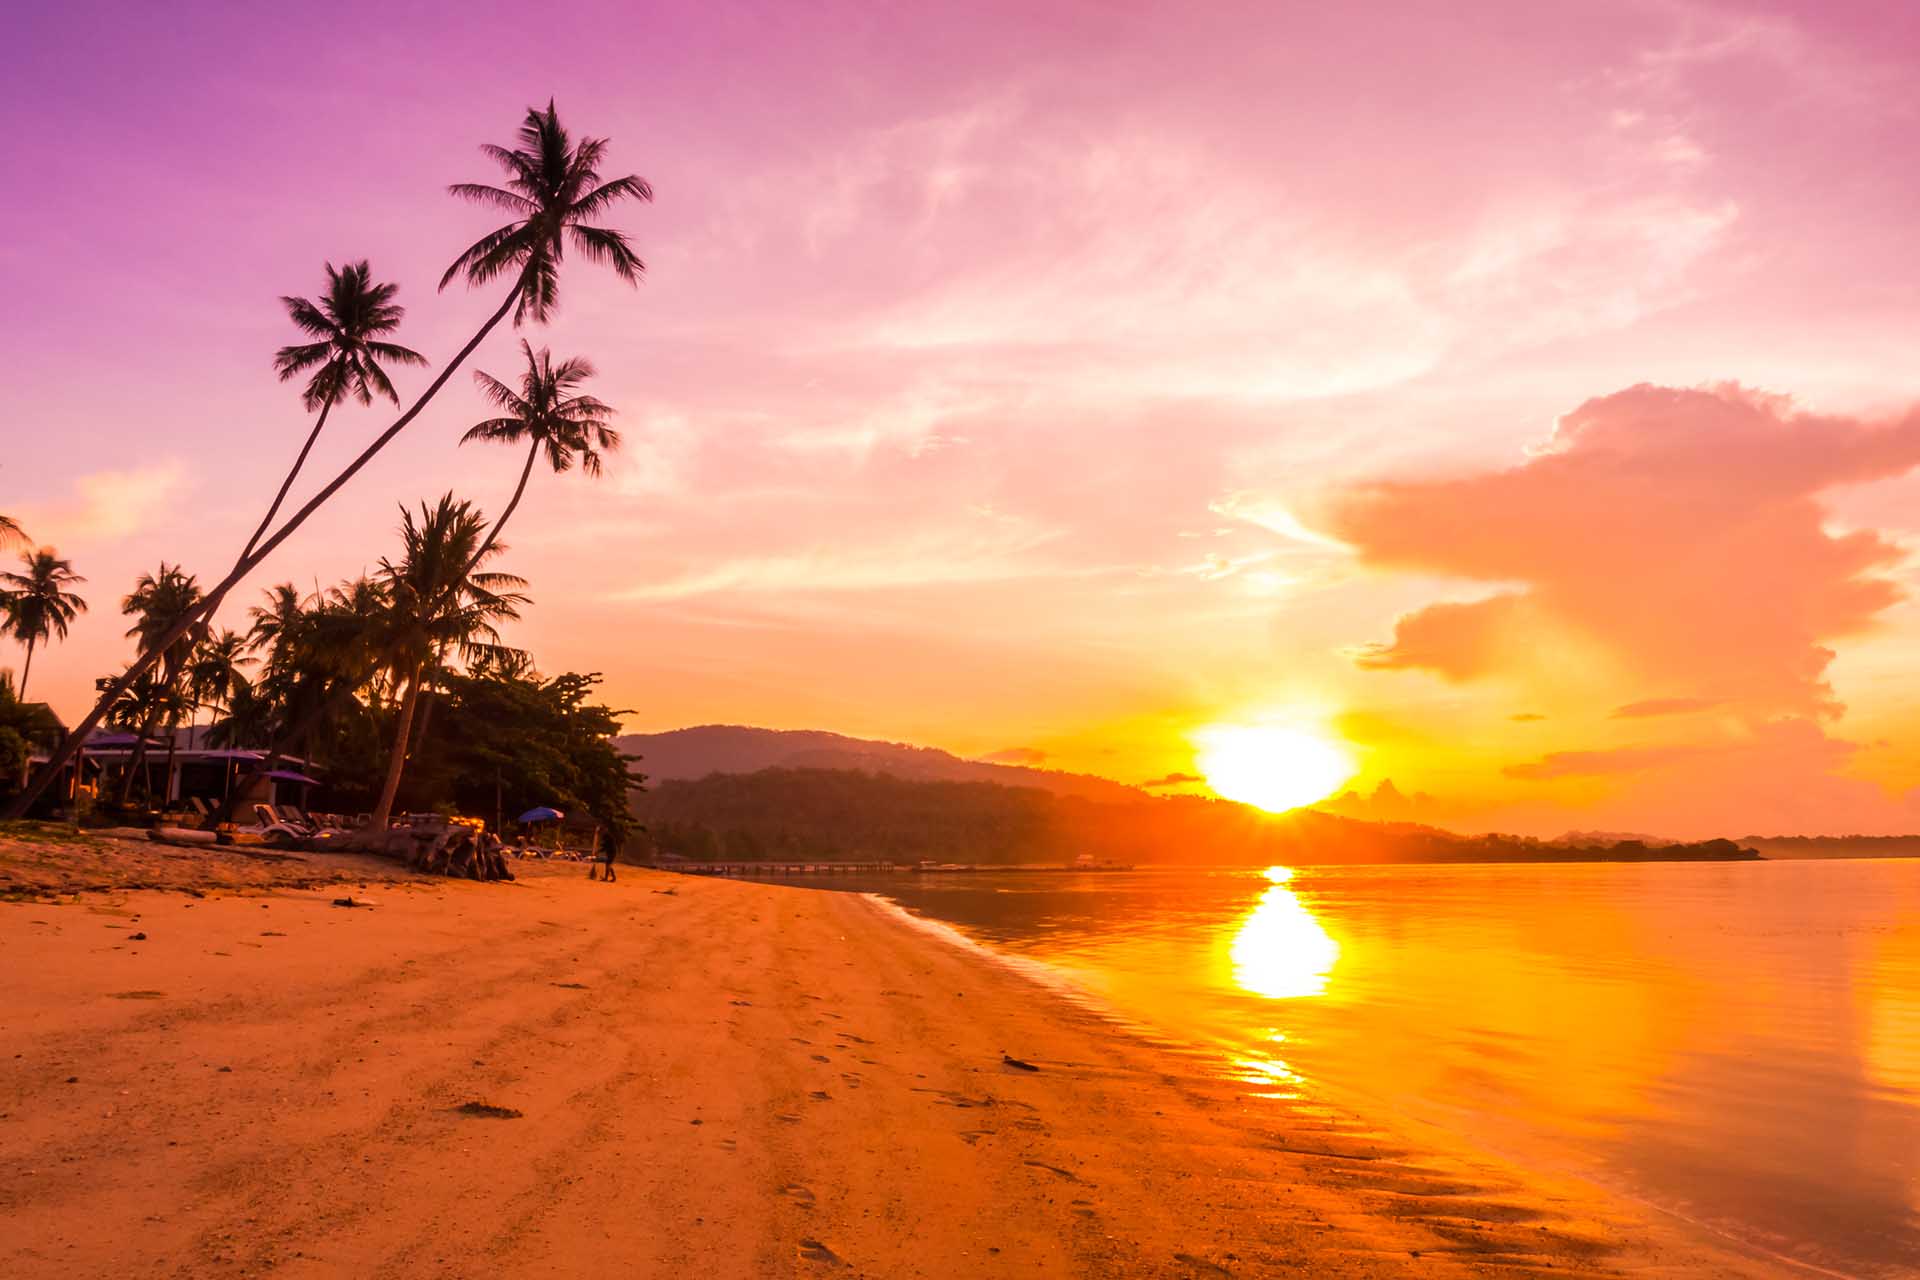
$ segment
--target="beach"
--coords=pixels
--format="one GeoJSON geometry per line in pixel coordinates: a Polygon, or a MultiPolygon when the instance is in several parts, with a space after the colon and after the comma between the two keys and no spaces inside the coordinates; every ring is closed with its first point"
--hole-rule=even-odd
{"type": "Polygon", "coordinates": [[[1675,1222],[1553,1177],[1462,1151],[1430,1150],[1311,1097],[1266,1097],[862,896],[623,869],[617,884],[588,883],[579,864],[517,866],[513,885],[354,878],[354,867],[281,865],[280,884],[87,891],[0,903],[0,1247],[0,1272],[11,1276],[232,1275],[1174,1276],[1777,1275],[1675,1222]]]}

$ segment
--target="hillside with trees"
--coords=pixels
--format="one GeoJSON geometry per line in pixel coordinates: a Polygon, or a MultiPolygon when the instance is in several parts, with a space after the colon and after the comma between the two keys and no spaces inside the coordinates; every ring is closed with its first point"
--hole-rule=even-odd
{"type": "Polygon", "coordinates": [[[698,861],[867,860],[962,862],[984,864],[1068,863],[1083,855],[1113,863],[1227,864],[1687,860],[1753,857],[1728,840],[1654,848],[1634,840],[1594,846],[1570,846],[1508,836],[1467,837],[1415,824],[1370,823],[1309,810],[1273,815],[1234,802],[1187,796],[1102,801],[986,782],[925,781],[849,770],[771,769],[660,782],[633,798],[634,815],[646,825],[653,850],[698,861]]]}
{"type": "Polygon", "coordinates": [[[712,774],[745,774],[770,768],[857,771],[922,781],[985,782],[1111,802],[1144,799],[1145,792],[1103,777],[962,758],[941,749],[855,737],[819,730],[778,730],[736,725],[706,725],[648,734],[628,734],[617,741],[620,750],[643,759],[648,776],[657,780],[700,779],[712,774]]]}

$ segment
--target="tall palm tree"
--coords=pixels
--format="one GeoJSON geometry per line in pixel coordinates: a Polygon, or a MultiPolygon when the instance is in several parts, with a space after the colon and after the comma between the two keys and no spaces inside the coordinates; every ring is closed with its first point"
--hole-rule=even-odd
{"type": "Polygon", "coordinates": [[[319,415],[273,501],[239,557],[244,561],[272,523],[323,428],[333,405],[348,395],[368,406],[378,394],[398,406],[400,400],[381,362],[424,367],[428,360],[414,350],[380,339],[397,329],[405,309],[392,301],[399,286],[372,281],[367,259],[337,270],[327,262],[328,288],[317,303],[301,297],[282,296],[281,301],[293,323],[314,341],[280,348],[273,364],[282,382],[313,370],[302,394],[304,408],[319,415]]]}
{"type": "Polygon", "coordinates": [[[66,589],[86,581],[72,571],[71,562],[57,557],[52,547],[21,555],[25,573],[0,572],[0,628],[27,648],[17,694],[24,700],[36,643],[57,637],[64,641],[74,618],[88,608],[85,600],[66,589]]]}
{"type": "Polygon", "coordinates": [[[186,707],[182,685],[182,675],[206,631],[198,619],[203,597],[195,576],[162,561],[158,573],[143,574],[121,604],[121,612],[135,620],[125,635],[138,640],[144,649],[157,649],[159,671],[151,682],[154,692],[145,701],[150,710],[139,726],[126,773],[115,797],[124,804],[136,777],[142,776],[149,736],[164,722],[171,734],[186,707]]]}
{"type": "MultiPolygon", "coordinates": [[[[511,274],[515,281],[499,307],[443,368],[416,401],[304,505],[240,559],[209,595],[199,614],[180,623],[181,632],[215,610],[228,593],[406,428],[493,329],[512,311],[517,325],[526,318],[545,323],[557,306],[558,270],[569,242],[584,258],[609,265],[621,278],[637,286],[645,268],[623,233],[589,223],[623,200],[651,201],[653,191],[643,179],[631,175],[603,182],[599,172],[609,140],[572,137],[561,124],[552,100],[545,112],[529,107],[514,149],[488,144],[481,150],[507,170],[506,188],[460,183],[449,189],[458,197],[509,209],[515,220],[483,237],[458,257],[441,280],[441,289],[461,274],[474,286],[511,274]]],[[[1,816],[20,817],[78,750],[87,735],[105,713],[119,686],[157,663],[163,640],[139,655],[1,816]]]]}
{"type": "Polygon", "coordinates": [[[492,546],[520,502],[536,461],[543,451],[554,474],[567,472],[577,461],[584,474],[597,477],[602,472],[602,453],[619,449],[620,434],[606,424],[615,411],[594,397],[576,391],[595,371],[587,360],[575,357],[555,366],[548,348],[535,352],[524,338],[520,344],[527,363],[518,392],[481,370],[473,375],[484,396],[507,415],[478,422],[463,435],[461,443],[480,441],[529,445],[516,489],[483,545],[492,546]]]}
{"type": "Polygon", "coordinates": [[[399,561],[382,560],[378,574],[387,594],[387,627],[382,646],[386,667],[396,674],[399,702],[386,778],[370,824],[375,832],[386,830],[405,765],[413,720],[428,665],[449,648],[466,653],[499,643],[494,623],[518,617],[516,606],[526,600],[516,589],[525,583],[512,575],[477,571],[477,564],[505,548],[484,546],[485,518],[471,503],[445,495],[431,509],[423,503],[417,521],[411,511],[402,510],[402,552],[399,561]]]}

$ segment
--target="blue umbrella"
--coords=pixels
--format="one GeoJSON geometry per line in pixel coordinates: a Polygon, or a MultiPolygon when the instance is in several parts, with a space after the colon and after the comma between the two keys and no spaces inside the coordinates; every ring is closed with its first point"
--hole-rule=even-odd
{"type": "Polygon", "coordinates": [[[543,807],[532,808],[518,817],[517,822],[524,824],[542,823],[563,820],[564,814],[560,811],[550,807],[543,807]]]}

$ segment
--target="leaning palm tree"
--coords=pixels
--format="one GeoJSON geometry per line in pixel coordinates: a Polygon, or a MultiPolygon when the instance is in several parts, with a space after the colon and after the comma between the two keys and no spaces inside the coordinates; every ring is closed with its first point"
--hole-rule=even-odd
{"type": "Polygon", "coordinates": [[[85,600],[67,589],[86,580],[73,572],[70,561],[58,558],[51,547],[21,556],[25,573],[0,572],[0,629],[27,648],[17,693],[24,700],[36,644],[56,637],[64,641],[74,618],[88,608],[85,600]]]}
{"type": "MultiPolygon", "coordinates": [[[[481,149],[506,169],[505,187],[459,183],[448,190],[458,197],[507,209],[513,220],[480,239],[457,258],[441,280],[441,289],[461,275],[473,286],[512,276],[514,282],[499,307],[443,368],[417,400],[312,498],[236,563],[193,618],[181,621],[180,632],[215,611],[224,597],[407,427],[493,329],[512,311],[516,325],[528,318],[544,324],[558,305],[558,271],[568,244],[589,261],[604,263],[630,284],[639,284],[645,268],[624,233],[590,223],[623,200],[651,201],[651,187],[635,175],[603,181],[599,171],[609,142],[605,139],[573,138],[561,124],[552,100],[544,111],[529,107],[513,149],[490,144],[481,149]]],[[[141,654],[9,806],[4,816],[19,817],[76,754],[87,733],[98,723],[121,685],[157,663],[162,641],[141,654]]]]}
{"type": "Polygon", "coordinates": [[[478,422],[463,435],[461,443],[480,441],[529,445],[526,457],[514,494],[482,545],[489,547],[496,541],[523,496],[534,465],[543,451],[554,474],[567,472],[577,461],[584,474],[597,477],[602,472],[603,454],[618,450],[621,435],[606,424],[614,412],[608,405],[577,390],[595,371],[588,361],[576,357],[555,365],[547,348],[536,353],[523,338],[521,345],[527,364],[517,391],[483,371],[475,372],[475,380],[485,397],[507,415],[478,422]]]}
{"type": "Polygon", "coordinates": [[[485,517],[470,503],[445,494],[432,508],[422,504],[418,520],[403,507],[400,531],[403,545],[399,561],[382,560],[378,577],[386,589],[387,625],[382,647],[386,667],[395,674],[399,700],[391,752],[382,792],[372,815],[371,830],[385,832],[404,771],[414,715],[429,666],[449,648],[466,653],[499,643],[495,623],[517,617],[522,580],[509,574],[477,572],[477,564],[505,548],[484,546],[485,517]]]}
{"type": "Polygon", "coordinates": [[[400,400],[381,362],[424,367],[428,360],[414,350],[380,339],[397,329],[405,310],[393,301],[398,285],[372,282],[368,260],[362,260],[337,270],[327,262],[328,287],[317,303],[301,297],[284,296],[280,299],[293,323],[313,341],[280,348],[273,363],[282,382],[312,370],[302,394],[305,409],[318,414],[298,456],[239,559],[244,562],[274,519],[324,427],[333,404],[349,396],[368,406],[377,394],[398,406],[400,400]]]}

